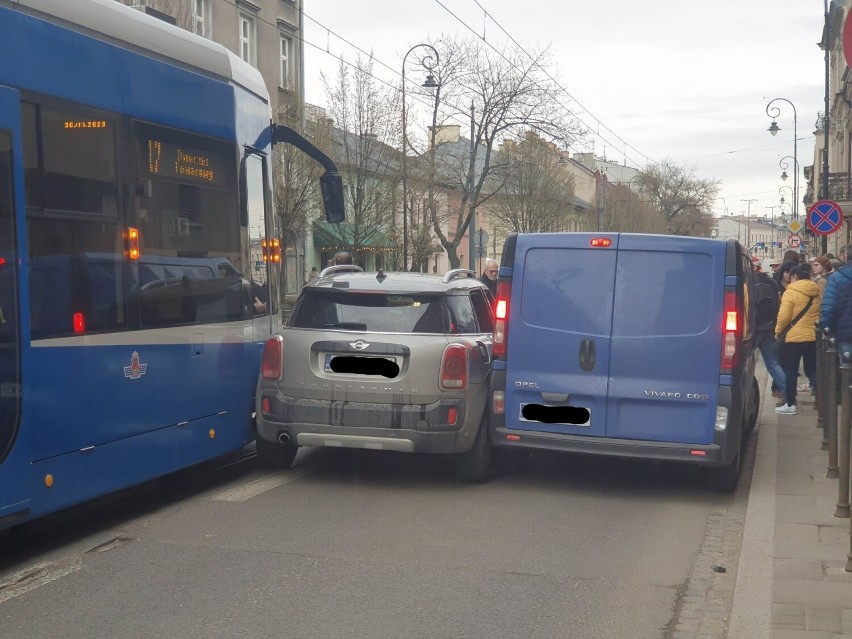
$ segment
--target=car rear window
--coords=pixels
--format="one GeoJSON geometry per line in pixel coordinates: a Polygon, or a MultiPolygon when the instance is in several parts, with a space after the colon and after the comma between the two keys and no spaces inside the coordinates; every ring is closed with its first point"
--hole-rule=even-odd
{"type": "Polygon", "coordinates": [[[445,297],[439,294],[395,294],[343,291],[306,290],[293,310],[289,325],[296,328],[354,330],[358,331],[417,333],[436,333],[471,332],[472,312],[467,300],[467,313],[458,313],[465,305],[457,300],[451,305],[445,297]]]}

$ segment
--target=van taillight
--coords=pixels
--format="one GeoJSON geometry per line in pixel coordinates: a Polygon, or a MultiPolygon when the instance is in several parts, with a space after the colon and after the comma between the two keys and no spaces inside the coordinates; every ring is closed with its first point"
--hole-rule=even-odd
{"type": "Polygon", "coordinates": [[[495,306],[495,322],[493,340],[493,356],[498,357],[505,357],[507,348],[507,336],[511,282],[503,281],[498,283],[497,298],[495,306]]]}
{"type": "Polygon", "coordinates": [[[269,338],[266,342],[263,353],[261,370],[262,378],[269,380],[281,380],[283,373],[283,341],[281,337],[276,335],[269,338]]]}
{"type": "Polygon", "coordinates": [[[739,349],[738,346],[740,335],[740,327],[739,316],[737,308],[737,298],[735,289],[726,289],[724,296],[723,327],[723,342],[722,347],[721,370],[721,374],[730,374],[736,366],[739,349]]]}
{"type": "Polygon", "coordinates": [[[454,344],[446,347],[444,351],[441,364],[440,383],[441,390],[462,390],[466,388],[468,375],[468,360],[467,351],[465,347],[459,344],[454,344]]]}

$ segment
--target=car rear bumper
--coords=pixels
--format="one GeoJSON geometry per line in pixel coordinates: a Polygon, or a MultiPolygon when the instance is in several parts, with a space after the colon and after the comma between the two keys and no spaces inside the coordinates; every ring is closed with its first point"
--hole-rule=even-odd
{"type": "Polygon", "coordinates": [[[403,452],[434,453],[457,453],[469,451],[473,444],[483,414],[468,414],[466,402],[461,399],[448,399],[425,405],[383,404],[291,398],[277,391],[274,395],[262,391],[259,408],[263,406],[263,399],[269,399],[269,412],[257,411],[258,436],[270,441],[277,441],[281,433],[287,433],[299,446],[322,446],[392,450],[403,452]],[[456,414],[454,422],[450,423],[453,408],[456,414]]]}

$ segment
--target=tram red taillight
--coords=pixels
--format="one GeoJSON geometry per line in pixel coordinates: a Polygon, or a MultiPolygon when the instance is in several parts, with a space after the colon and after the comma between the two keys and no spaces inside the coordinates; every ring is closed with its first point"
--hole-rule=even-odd
{"type": "Polygon", "coordinates": [[[86,331],[86,326],[85,317],[82,312],[75,312],[72,317],[73,333],[82,333],[86,331]]]}

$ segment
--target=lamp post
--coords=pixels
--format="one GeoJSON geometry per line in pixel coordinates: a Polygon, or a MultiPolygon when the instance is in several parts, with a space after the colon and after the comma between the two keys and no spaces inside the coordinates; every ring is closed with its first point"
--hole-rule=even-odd
{"type": "Polygon", "coordinates": [[[403,57],[402,68],[402,88],[401,92],[402,114],[402,167],[403,189],[403,271],[408,271],[408,204],[407,181],[407,152],[408,146],[406,112],[406,85],[405,74],[407,57],[416,49],[422,47],[430,50],[431,54],[425,56],[420,60],[420,64],[427,72],[426,80],[421,86],[429,90],[433,90],[439,87],[432,72],[439,62],[439,56],[437,50],[429,44],[421,43],[410,48],[403,57]]]}
{"type": "Polygon", "coordinates": [[[746,240],[746,246],[748,251],[751,252],[750,231],[750,209],[752,202],[759,201],[756,199],[742,199],[741,202],[746,202],[748,207],[747,219],[746,240]]]}
{"type": "MultiPolygon", "coordinates": [[[[628,203],[628,217],[630,217],[631,211],[631,197],[632,191],[631,186],[634,180],[642,177],[642,173],[638,173],[627,181],[628,195],[627,193],[628,203]]],[[[641,190],[641,184],[640,187],[641,190]]]]}
{"type": "Polygon", "coordinates": [[[793,217],[798,219],[798,195],[799,165],[797,159],[797,112],[794,104],[790,100],[780,97],[772,100],[767,104],[766,111],[767,116],[772,117],[772,122],[768,130],[773,137],[781,130],[777,123],[776,118],[780,115],[781,111],[779,107],[773,105],[775,102],[780,101],[787,102],[793,110],[794,138],[794,152],[792,157],[794,161],[794,169],[793,192],[794,196],[793,207],[793,217]]]}

